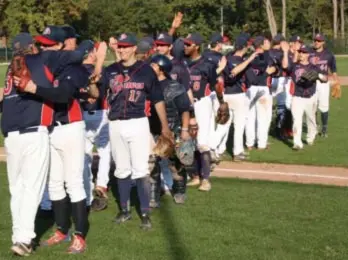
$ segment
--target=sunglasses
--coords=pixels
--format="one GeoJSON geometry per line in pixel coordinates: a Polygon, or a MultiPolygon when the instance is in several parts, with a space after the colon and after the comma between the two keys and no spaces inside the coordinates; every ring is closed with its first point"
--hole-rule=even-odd
{"type": "Polygon", "coordinates": [[[314,42],[323,42],[323,41],[315,39],[314,42]]]}
{"type": "Polygon", "coordinates": [[[184,46],[187,47],[191,47],[193,45],[189,43],[184,43],[184,46]]]}

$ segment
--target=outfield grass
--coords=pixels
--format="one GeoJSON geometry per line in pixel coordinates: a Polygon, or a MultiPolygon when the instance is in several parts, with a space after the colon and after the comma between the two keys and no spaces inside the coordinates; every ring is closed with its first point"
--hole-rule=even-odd
{"type": "MultiPolygon", "coordinates": [[[[114,202],[110,200],[109,208],[105,211],[90,214],[90,231],[87,238],[88,248],[84,255],[68,257],[69,259],[104,260],[130,259],[145,260],[167,259],[171,260],[252,259],[278,260],[297,259],[315,260],[322,259],[348,259],[348,243],[346,237],[346,231],[348,210],[347,188],[240,180],[234,179],[212,179],[213,187],[211,193],[201,193],[194,189],[189,190],[187,204],[180,206],[174,205],[169,197],[162,197],[162,208],[152,213],[153,230],[146,232],[139,229],[139,219],[134,213],[131,222],[121,226],[111,223],[116,211],[114,202]]],[[[15,259],[9,252],[11,244],[11,221],[9,209],[9,198],[4,164],[0,164],[0,191],[1,195],[0,206],[1,217],[0,222],[0,260],[15,259]]],[[[31,259],[53,260],[64,258],[67,244],[51,248],[39,248],[31,259]]],[[[39,219],[41,229],[52,221],[39,219]]],[[[50,227],[44,234],[44,239],[53,231],[50,227]]]]}
{"type": "Polygon", "coordinates": [[[339,77],[340,76],[348,76],[348,57],[336,57],[336,63],[339,77]]]}

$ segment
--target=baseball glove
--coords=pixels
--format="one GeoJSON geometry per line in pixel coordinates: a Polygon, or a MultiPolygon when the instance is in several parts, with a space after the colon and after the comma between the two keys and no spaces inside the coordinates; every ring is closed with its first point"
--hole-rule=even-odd
{"type": "Polygon", "coordinates": [[[318,72],[311,70],[312,71],[308,71],[302,74],[301,77],[303,79],[307,81],[311,81],[312,82],[316,81],[319,77],[318,76],[318,72]]]}
{"type": "Polygon", "coordinates": [[[228,103],[224,102],[225,103],[220,104],[216,118],[216,122],[219,124],[223,124],[222,125],[227,123],[230,117],[229,110],[229,108],[228,103]]]}
{"type": "Polygon", "coordinates": [[[31,79],[30,71],[29,70],[26,64],[25,60],[25,56],[21,55],[17,55],[13,57],[10,67],[11,71],[11,75],[14,76],[18,77],[21,79],[19,85],[16,85],[16,88],[22,91],[24,90],[27,84],[31,79]]]}
{"type": "Polygon", "coordinates": [[[168,138],[162,135],[158,137],[155,147],[153,149],[153,154],[159,157],[163,158],[167,158],[171,157],[174,153],[175,149],[174,143],[168,138]]]}
{"type": "Polygon", "coordinates": [[[338,99],[341,98],[341,89],[340,82],[338,81],[336,81],[332,86],[331,96],[334,98],[338,99]]]}

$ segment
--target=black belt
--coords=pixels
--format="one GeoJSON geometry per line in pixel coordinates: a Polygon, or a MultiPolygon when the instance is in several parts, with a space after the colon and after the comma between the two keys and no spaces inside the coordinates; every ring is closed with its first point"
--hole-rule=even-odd
{"type": "Polygon", "coordinates": [[[70,123],[67,122],[55,121],[53,124],[53,126],[60,126],[65,125],[70,123]]]}
{"type": "Polygon", "coordinates": [[[16,131],[12,131],[8,133],[5,133],[4,136],[5,138],[9,136],[7,135],[12,132],[19,132],[17,133],[22,134],[29,133],[38,132],[39,128],[40,127],[30,127],[32,128],[21,129],[16,131]]]}

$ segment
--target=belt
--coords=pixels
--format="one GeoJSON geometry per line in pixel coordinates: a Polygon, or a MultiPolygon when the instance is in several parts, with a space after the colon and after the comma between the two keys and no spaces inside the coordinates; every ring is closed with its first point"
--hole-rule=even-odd
{"type": "Polygon", "coordinates": [[[28,133],[39,132],[37,131],[41,128],[37,127],[30,127],[32,128],[21,129],[17,131],[12,131],[4,134],[5,139],[7,137],[8,137],[9,134],[23,134],[28,133]]]}
{"type": "Polygon", "coordinates": [[[55,121],[53,124],[53,126],[60,126],[68,124],[67,122],[55,121]]]}
{"type": "Polygon", "coordinates": [[[95,111],[88,111],[86,112],[90,115],[93,115],[97,112],[95,111]]]}

